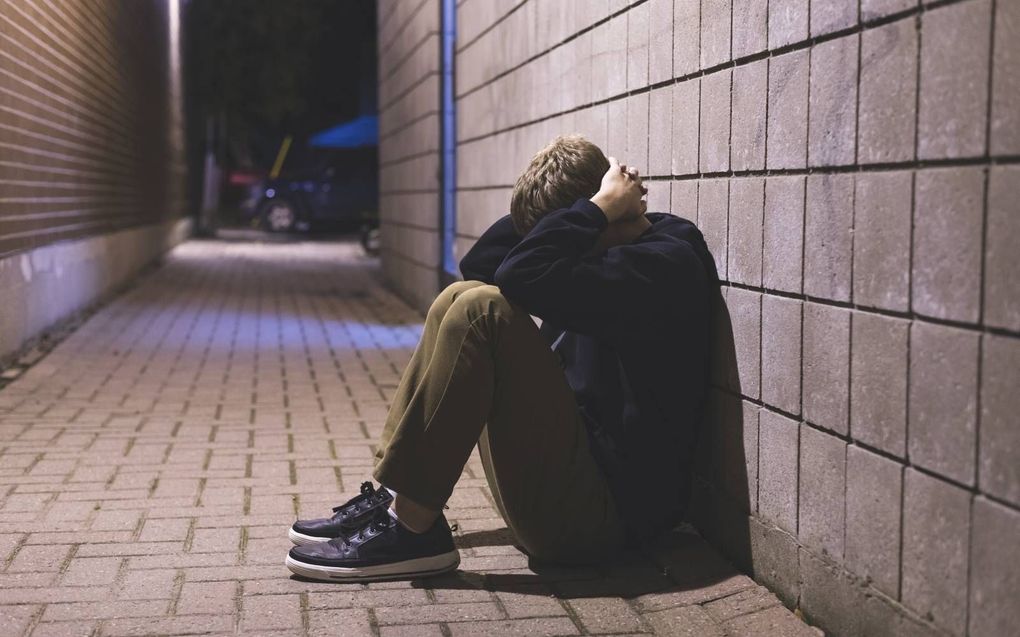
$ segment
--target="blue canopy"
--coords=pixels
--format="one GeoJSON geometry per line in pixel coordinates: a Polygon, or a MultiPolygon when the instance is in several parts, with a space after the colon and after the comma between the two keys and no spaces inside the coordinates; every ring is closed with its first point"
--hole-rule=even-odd
{"type": "Polygon", "coordinates": [[[317,133],[310,138],[309,145],[313,147],[326,148],[353,148],[367,146],[374,146],[378,144],[378,117],[374,115],[365,115],[317,133]]]}

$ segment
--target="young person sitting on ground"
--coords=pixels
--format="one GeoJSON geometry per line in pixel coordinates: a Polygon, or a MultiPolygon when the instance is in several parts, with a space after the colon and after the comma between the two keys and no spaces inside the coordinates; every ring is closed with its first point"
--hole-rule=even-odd
{"type": "Polygon", "coordinates": [[[491,225],[460,263],[464,279],[442,290],[429,310],[420,342],[401,380],[378,447],[374,477],[381,489],[366,481],[359,496],[338,507],[330,518],[295,522],[289,533],[295,545],[285,562],[299,576],[334,581],[423,577],[456,569],[460,560],[443,509],[476,443],[494,501],[520,547],[535,559],[571,564],[592,563],[625,547],[645,543],[682,520],[688,500],[694,444],[706,394],[711,294],[718,284],[714,263],[700,232],[691,222],[669,214],[646,213],[645,188],[637,170],[607,158],[597,146],[577,135],[559,137],[534,157],[514,187],[510,214],[491,225]]]}

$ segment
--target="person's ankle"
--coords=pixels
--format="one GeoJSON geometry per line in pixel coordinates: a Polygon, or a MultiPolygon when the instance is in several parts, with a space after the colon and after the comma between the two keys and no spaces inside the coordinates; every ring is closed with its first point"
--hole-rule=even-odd
{"type": "Polygon", "coordinates": [[[390,513],[394,519],[409,531],[420,534],[427,532],[435,522],[440,512],[428,508],[398,493],[394,493],[394,497],[389,508],[390,513]]]}

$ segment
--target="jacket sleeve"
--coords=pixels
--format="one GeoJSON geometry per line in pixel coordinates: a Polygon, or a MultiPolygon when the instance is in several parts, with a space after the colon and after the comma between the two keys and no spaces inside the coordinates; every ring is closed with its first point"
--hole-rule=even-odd
{"type": "Polygon", "coordinates": [[[556,211],[545,216],[505,258],[495,274],[495,282],[506,296],[534,315],[570,330],[611,342],[624,338],[655,338],[654,330],[667,327],[675,328],[689,303],[702,303],[707,282],[704,264],[689,241],[685,239],[685,227],[691,224],[676,217],[661,215],[655,224],[631,243],[611,247],[602,255],[587,255],[608,223],[601,209],[589,201],[580,198],[571,208],[556,211]]]}
{"type": "Polygon", "coordinates": [[[493,284],[495,275],[497,269],[511,249],[520,242],[521,237],[514,229],[510,215],[506,215],[497,221],[485,231],[470,250],[465,255],[459,264],[463,279],[481,281],[488,284],[493,284]]]}

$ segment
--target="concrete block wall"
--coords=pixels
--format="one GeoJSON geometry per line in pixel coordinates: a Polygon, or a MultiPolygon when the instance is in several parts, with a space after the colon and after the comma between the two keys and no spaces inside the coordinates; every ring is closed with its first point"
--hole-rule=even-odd
{"type": "MultiPolygon", "coordinates": [[[[461,0],[457,6],[456,74],[458,255],[508,209],[511,186],[532,155],[558,133],[580,132],[647,175],[649,207],[695,220],[707,238],[723,281],[715,337],[717,354],[692,516],[706,538],[832,635],[1012,635],[1020,619],[1020,404],[1020,188],[1020,3],[1006,0],[461,0]]],[[[418,207],[423,218],[434,214],[436,197],[418,207]]]]}
{"type": "Polygon", "coordinates": [[[1020,426],[1015,388],[1020,384],[1020,219],[1017,158],[1020,153],[1020,3],[1007,1],[823,0],[462,0],[457,7],[458,254],[490,223],[507,212],[513,182],[532,154],[560,132],[580,132],[649,176],[649,208],[689,217],[702,227],[724,280],[713,396],[694,516],[707,536],[820,627],[835,635],[1009,635],[1020,621],[1020,426]]]}
{"type": "Polygon", "coordinates": [[[42,331],[107,293],[179,239],[186,207],[180,52],[179,3],[163,0],[128,2],[101,0],[95,2],[0,0],[0,300],[0,365],[42,331]]]}
{"type": "Polygon", "coordinates": [[[438,291],[440,262],[440,76],[440,0],[380,0],[378,6],[378,57],[380,140],[380,206],[382,263],[387,282],[407,300],[420,309],[426,310],[438,291]]]}

